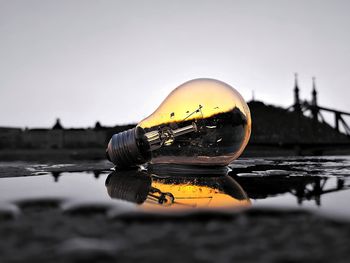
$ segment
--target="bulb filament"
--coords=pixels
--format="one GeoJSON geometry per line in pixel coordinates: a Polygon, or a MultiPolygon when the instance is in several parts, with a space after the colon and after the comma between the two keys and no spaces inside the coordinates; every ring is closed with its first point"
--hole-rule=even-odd
{"type": "Polygon", "coordinates": [[[161,205],[169,206],[173,204],[175,199],[173,195],[171,193],[165,192],[161,192],[159,189],[155,188],[152,187],[148,195],[148,201],[155,202],[161,205]]]}
{"type": "Polygon", "coordinates": [[[193,132],[195,132],[198,130],[195,122],[194,122],[190,125],[189,125],[176,129],[172,129],[168,127],[167,126],[155,131],[147,132],[145,135],[152,151],[159,148],[163,146],[167,146],[171,145],[174,141],[176,137],[193,132]]]}

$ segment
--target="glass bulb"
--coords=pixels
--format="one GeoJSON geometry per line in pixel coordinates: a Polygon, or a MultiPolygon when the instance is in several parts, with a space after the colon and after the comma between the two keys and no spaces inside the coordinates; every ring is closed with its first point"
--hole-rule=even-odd
{"type": "Polygon", "coordinates": [[[181,85],[171,92],[154,113],[140,122],[135,128],[113,135],[106,150],[108,159],[120,168],[138,165],[148,162],[155,164],[176,164],[210,166],[225,166],[240,156],[248,142],[251,131],[251,118],[248,106],[242,97],[234,88],[223,82],[213,79],[194,79],[181,85]]]}

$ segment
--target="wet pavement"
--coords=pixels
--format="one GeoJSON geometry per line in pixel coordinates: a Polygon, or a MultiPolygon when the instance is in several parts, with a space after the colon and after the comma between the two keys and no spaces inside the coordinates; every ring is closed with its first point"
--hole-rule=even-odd
{"type": "Polygon", "coordinates": [[[221,175],[212,170],[201,175],[192,171],[175,175],[165,170],[113,171],[109,162],[57,164],[39,164],[14,162],[0,163],[0,248],[1,262],[20,262],[29,260],[63,262],[79,262],[93,259],[103,263],[117,260],[136,260],[200,262],[211,261],[229,262],[233,260],[267,262],[298,262],[303,261],[332,262],[345,262],[350,253],[348,246],[350,234],[350,157],[240,159],[234,162],[228,175],[221,175]]]}

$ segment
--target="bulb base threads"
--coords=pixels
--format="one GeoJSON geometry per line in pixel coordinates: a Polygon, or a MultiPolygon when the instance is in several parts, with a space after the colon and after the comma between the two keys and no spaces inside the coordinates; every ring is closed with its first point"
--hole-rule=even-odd
{"type": "Polygon", "coordinates": [[[131,170],[120,172],[113,172],[109,174],[106,180],[106,186],[109,196],[113,198],[120,199],[139,204],[142,204],[147,198],[149,191],[150,193],[151,185],[152,181],[150,176],[146,175],[143,173],[138,172],[133,169],[129,169],[131,170]]]}
{"type": "Polygon", "coordinates": [[[143,129],[139,127],[133,128],[113,135],[108,144],[106,151],[107,159],[109,160],[117,166],[117,168],[128,168],[136,166],[147,162],[151,159],[151,155],[149,150],[149,146],[146,139],[144,135],[145,133],[143,129]]]}

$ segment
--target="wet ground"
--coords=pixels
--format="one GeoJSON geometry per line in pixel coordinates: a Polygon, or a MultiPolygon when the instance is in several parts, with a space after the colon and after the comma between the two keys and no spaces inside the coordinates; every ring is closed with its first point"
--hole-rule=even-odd
{"type": "Polygon", "coordinates": [[[40,164],[14,162],[0,163],[0,248],[1,262],[41,261],[46,262],[84,262],[94,260],[100,262],[136,261],[211,262],[253,261],[262,262],[348,262],[350,234],[350,157],[323,157],[319,158],[305,158],[241,159],[234,162],[227,177],[213,171],[202,174],[191,171],[175,175],[165,170],[115,172],[109,162],[86,163],[40,164]]]}

